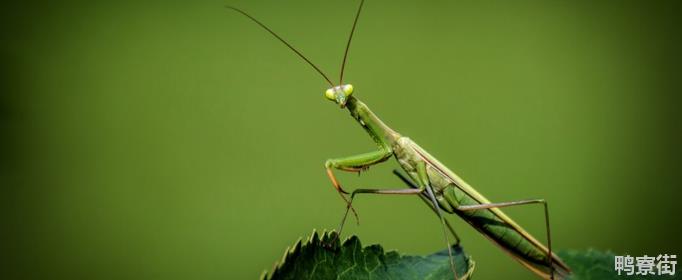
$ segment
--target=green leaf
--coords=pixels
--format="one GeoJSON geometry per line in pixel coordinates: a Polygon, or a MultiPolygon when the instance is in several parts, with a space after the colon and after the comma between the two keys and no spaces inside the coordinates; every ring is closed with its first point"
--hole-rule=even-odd
{"type": "Polygon", "coordinates": [[[647,276],[637,275],[626,276],[623,272],[623,275],[618,275],[614,267],[615,257],[614,253],[609,251],[604,252],[592,249],[586,250],[564,250],[557,253],[571,269],[572,273],[571,280],[593,280],[628,279],[679,279],[674,276],[666,275],[651,275],[647,276]]]}
{"type": "MultiPolygon", "coordinates": [[[[260,279],[434,279],[454,279],[449,260],[448,250],[443,250],[427,256],[412,256],[402,255],[395,251],[386,251],[379,245],[362,246],[358,237],[352,236],[342,242],[337,241],[336,232],[324,232],[320,234],[313,230],[312,236],[303,243],[300,239],[291,249],[287,249],[281,261],[275,265],[271,273],[264,272],[260,279]]],[[[457,267],[458,277],[468,280],[474,269],[474,262],[464,252],[460,246],[452,246],[453,253],[457,267]]]]}

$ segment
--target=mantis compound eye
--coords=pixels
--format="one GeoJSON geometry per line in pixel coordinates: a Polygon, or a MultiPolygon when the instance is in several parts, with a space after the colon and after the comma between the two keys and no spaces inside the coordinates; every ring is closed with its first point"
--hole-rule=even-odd
{"type": "Polygon", "coordinates": [[[326,90],[325,94],[324,94],[327,99],[334,101],[335,99],[334,88],[329,88],[331,89],[326,90]]]}
{"type": "Polygon", "coordinates": [[[345,84],[347,85],[343,85],[342,88],[343,92],[348,96],[352,95],[354,87],[350,84],[345,84]]]}

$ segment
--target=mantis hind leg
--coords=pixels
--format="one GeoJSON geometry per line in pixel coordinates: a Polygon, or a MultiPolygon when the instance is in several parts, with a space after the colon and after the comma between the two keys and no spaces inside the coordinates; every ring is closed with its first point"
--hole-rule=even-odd
{"type": "Polygon", "coordinates": [[[549,218],[547,202],[543,199],[530,199],[528,200],[523,200],[507,202],[495,203],[480,204],[472,205],[465,205],[457,207],[457,210],[464,211],[470,211],[482,209],[499,208],[514,206],[524,205],[529,204],[543,204],[544,208],[545,223],[546,231],[546,235],[548,251],[547,255],[549,268],[550,268],[550,279],[554,279],[554,270],[552,252],[551,239],[549,218]]]}

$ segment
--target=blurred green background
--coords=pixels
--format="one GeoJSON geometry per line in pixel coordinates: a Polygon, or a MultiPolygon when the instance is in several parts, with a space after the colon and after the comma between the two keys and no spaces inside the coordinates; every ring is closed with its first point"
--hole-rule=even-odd
{"type": "MultiPolygon", "coordinates": [[[[348,115],[323,98],[326,82],[275,39],[242,16],[223,7],[229,3],[245,9],[277,31],[333,77],[337,77],[343,49],[358,1],[99,1],[19,2],[2,5],[2,80],[0,102],[1,145],[0,174],[2,214],[2,279],[253,279],[279,259],[288,245],[315,229],[336,228],[345,207],[323,173],[324,159],[370,151],[374,144],[348,115]]],[[[678,6],[666,2],[480,1],[396,1],[368,0],[355,35],[346,77],[357,88],[355,93],[392,127],[419,143],[494,202],[539,197],[549,200],[555,249],[594,247],[637,256],[682,253],[680,221],[679,53],[678,6]]],[[[362,226],[349,223],[346,234],[358,234],[365,244],[376,243],[411,254],[425,254],[444,248],[438,220],[414,197],[369,197],[356,200],[362,226]]],[[[466,250],[477,260],[477,279],[494,279],[502,274],[517,280],[534,276],[461,221],[455,220],[466,250]]],[[[401,187],[389,171],[398,165],[390,161],[360,176],[343,172],[338,178],[348,187],[401,187]]],[[[544,233],[541,208],[530,206],[505,211],[540,239],[544,233]]]]}

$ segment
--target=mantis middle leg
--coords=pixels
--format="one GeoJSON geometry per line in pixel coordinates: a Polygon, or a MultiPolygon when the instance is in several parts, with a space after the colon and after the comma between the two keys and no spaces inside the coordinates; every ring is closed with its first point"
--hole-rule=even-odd
{"type": "MultiPolygon", "coordinates": [[[[398,171],[398,170],[394,169],[393,174],[400,178],[399,179],[412,188],[416,189],[419,187],[415,183],[411,181],[408,177],[398,171]]],[[[456,246],[460,244],[461,240],[448,220],[443,219],[445,225],[455,239],[456,242],[455,245],[456,246]]],[[[439,209],[435,208],[431,201],[427,197],[422,195],[418,197],[423,201],[437,216],[439,209]]]]}
{"type": "Polygon", "coordinates": [[[389,194],[412,195],[420,195],[424,194],[431,199],[431,203],[433,203],[433,207],[440,218],[443,230],[443,234],[447,245],[451,267],[455,280],[457,279],[457,274],[451,247],[450,242],[444,226],[448,225],[442,214],[432,189],[430,183],[427,173],[425,162],[422,161],[417,164],[418,178],[418,188],[398,189],[357,189],[352,192],[350,200],[343,218],[340,224],[337,237],[340,235],[346,220],[349,210],[352,209],[352,203],[355,195],[363,193],[372,194],[389,194]]]}

